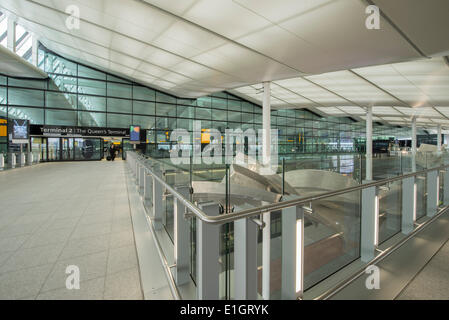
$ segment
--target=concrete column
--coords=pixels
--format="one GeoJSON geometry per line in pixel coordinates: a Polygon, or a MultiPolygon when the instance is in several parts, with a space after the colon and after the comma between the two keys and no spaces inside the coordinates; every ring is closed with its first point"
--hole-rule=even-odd
{"type": "MultiPolygon", "coordinates": [[[[174,201],[174,257],[176,266],[175,271],[175,280],[177,285],[181,285],[190,282],[190,223],[184,216],[186,208],[175,196],[174,201]]],[[[190,190],[189,186],[177,186],[176,189],[184,198],[189,199],[190,197],[190,190]]]]}
{"type": "Polygon", "coordinates": [[[366,127],[366,177],[365,179],[370,182],[373,178],[372,173],[372,108],[370,105],[368,108],[367,106],[366,127]]]}
{"type": "Polygon", "coordinates": [[[37,67],[38,65],[38,50],[39,42],[37,36],[33,34],[32,37],[32,64],[37,67]]]}
{"type": "Polygon", "coordinates": [[[416,161],[417,143],[417,134],[416,121],[416,117],[412,117],[412,149],[411,147],[412,155],[412,172],[416,172],[416,161]]]}
{"type": "Polygon", "coordinates": [[[4,167],[4,156],[1,152],[0,157],[0,169],[3,169],[4,167]]]}
{"type": "Polygon", "coordinates": [[[438,125],[437,130],[437,151],[440,152],[441,152],[442,148],[442,129],[441,125],[438,125]]]}
{"type": "Polygon", "coordinates": [[[14,17],[10,16],[8,16],[7,19],[8,19],[7,24],[7,48],[14,52],[16,52],[16,21],[14,17]]]}
{"type": "Polygon", "coordinates": [[[271,97],[270,82],[264,82],[263,105],[263,146],[262,150],[263,156],[263,164],[271,164],[271,97]]]}
{"type": "MultiPolygon", "coordinates": [[[[198,300],[219,300],[219,281],[220,271],[219,256],[220,226],[206,223],[199,219],[196,219],[197,225],[196,259],[197,263],[196,269],[197,273],[197,296],[198,300]]],[[[204,211],[207,215],[215,216],[219,214],[219,205],[212,202],[198,204],[199,208],[204,211]]]]}

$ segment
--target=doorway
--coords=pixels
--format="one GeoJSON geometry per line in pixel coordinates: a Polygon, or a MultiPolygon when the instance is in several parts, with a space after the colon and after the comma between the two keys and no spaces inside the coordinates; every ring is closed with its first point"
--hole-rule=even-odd
{"type": "Polygon", "coordinates": [[[32,148],[32,152],[36,152],[40,153],[42,161],[79,161],[100,160],[104,157],[103,146],[103,139],[97,138],[82,138],[60,137],[31,137],[32,148]]]}

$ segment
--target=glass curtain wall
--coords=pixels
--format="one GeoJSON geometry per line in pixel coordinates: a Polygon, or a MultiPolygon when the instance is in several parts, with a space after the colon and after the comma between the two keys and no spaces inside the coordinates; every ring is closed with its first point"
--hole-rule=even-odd
{"type": "MultiPolygon", "coordinates": [[[[147,130],[147,150],[169,149],[170,132],[175,128],[185,129],[191,133],[193,129],[193,120],[201,120],[202,129],[218,129],[223,135],[226,129],[252,129],[257,130],[262,128],[262,107],[225,92],[222,92],[195,99],[185,99],[176,97],[65,59],[41,46],[39,50],[38,66],[50,75],[48,80],[23,79],[0,76],[0,117],[29,119],[32,124],[122,128],[128,128],[131,124],[138,125],[147,130]]],[[[298,110],[273,110],[271,116],[272,128],[278,130],[278,154],[356,152],[355,138],[364,137],[365,123],[342,117],[321,117],[305,109],[298,110]]],[[[374,135],[406,135],[410,128],[399,128],[383,125],[374,124],[374,135]]]]}

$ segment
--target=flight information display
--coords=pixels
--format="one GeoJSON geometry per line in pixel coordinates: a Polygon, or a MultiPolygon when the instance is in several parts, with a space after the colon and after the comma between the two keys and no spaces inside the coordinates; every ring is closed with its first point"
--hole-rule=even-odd
{"type": "Polygon", "coordinates": [[[17,140],[22,139],[20,140],[25,140],[29,139],[29,121],[27,120],[17,119],[13,119],[12,130],[12,138],[17,140]]]}
{"type": "Polygon", "coordinates": [[[130,141],[133,142],[139,142],[140,140],[140,126],[131,125],[130,128],[130,141]]]}

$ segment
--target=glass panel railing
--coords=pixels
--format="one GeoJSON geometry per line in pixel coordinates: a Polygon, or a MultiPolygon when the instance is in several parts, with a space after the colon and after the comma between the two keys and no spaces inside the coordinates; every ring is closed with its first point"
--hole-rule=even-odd
{"type": "Polygon", "coordinates": [[[312,202],[313,214],[305,214],[304,235],[304,289],[306,290],[348,264],[360,257],[360,191],[356,191],[312,202]]]}
{"type": "Polygon", "coordinates": [[[378,218],[379,230],[378,241],[380,245],[382,243],[401,231],[402,211],[402,181],[395,181],[384,186],[379,187],[378,190],[379,213],[378,218]]]}
{"type": "MultiPolygon", "coordinates": [[[[301,291],[310,289],[348,265],[362,257],[366,252],[366,236],[362,237],[362,215],[362,210],[378,210],[374,233],[377,242],[373,245],[372,253],[374,257],[385,250],[384,246],[404,237],[401,233],[404,222],[408,222],[412,230],[419,226],[411,221],[410,214],[403,213],[403,197],[416,202],[416,220],[427,214],[427,192],[436,192],[431,182],[438,179],[427,177],[431,171],[418,173],[415,178],[408,176],[407,184],[399,175],[414,167],[412,154],[405,153],[400,155],[379,157],[372,165],[379,172],[383,170],[390,181],[375,182],[370,185],[361,185],[355,177],[362,177],[364,158],[351,154],[338,156],[301,158],[281,160],[272,175],[261,175],[253,166],[242,170],[232,165],[174,165],[169,158],[147,159],[145,164],[155,172],[161,169],[164,188],[161,196],[162,228],[156,233],[173,272],[177,269],[175,262],[175,196],[171,188],[198,183],[208,183],[194,189],[193,195],[185,194],[184,198],[200,206],[205,203],[213,203],[215,215],[220,215],[220,219],[231,213],[254,209],[251,217],[235,218],[230,222],[221,222],[213,234],[218,244],[216,252],[210,263],[217,263],[217,297],[221,299],[237,299],[242,295],[238,283],[240,259],[248,259],[249,255],[241,253],[240,241],[254,241],[257,259],[253,272],[257,277],[256,289],[258,298],[285,299],[283,286],[298,282],[298,256],[303,257],[301,291]],[[252,219],[251,226],[257,225],[257,239],[236,240],[237,235],[242,236],[241,229],[236,229],[236,223],[241,223],[245,219],[252,219]],[[295,199],[291,207],[304,215],[290,221],[281,202],[295,199]],[[363,201],[372,201],[372,206],[362,205],[362,191],[366,188],[376,188],[371,198],[363,191],[363,201]],[[274,208],[267,219],[264,204],[274,208]],[[285,263],[295,263],[296,271],[285,267],[285,263]],[[314,196],[306,202],[298,202],[310,196],[314,196]],[[416,200],[414,196],[413,180],[416,186],[416,200]],[[259,219],[268,224],[265,228],[259,219]],[[299,243],[299,234],[304,238],[299,243]],[[381,250],[376,250],[377,244],[381,250]]],[[[204,268],[204,257],[200,258],[201,243],[204,247],[204,234],[197,228],[213,225],[198,217],[202,217],[191,207],[186,216],[189,232],[188,240],[190,283],[179,286],[184,298],[197,298],[199,282],[198,275],[200,271],[198,263],[204,268]]],[[[447,160],[446,155],[428,154],[416,159],[416,168],[440,166],[447,160]]],[[[441,171],[439,180],[440,186],[440,206],[443,201],[445,172],[441,171]]],[[[144,197],[148,209],[153,201],[150,195],[150,201],[144,197]]]]}
{"type": "Polygon", "coordinates": [[[418,174],[415,181],[416,185],[416,219],[418,219],[426,215],[427,211],[427,199],[426,194],[427,190],[426,181],[426,174],[418,174]]]}

